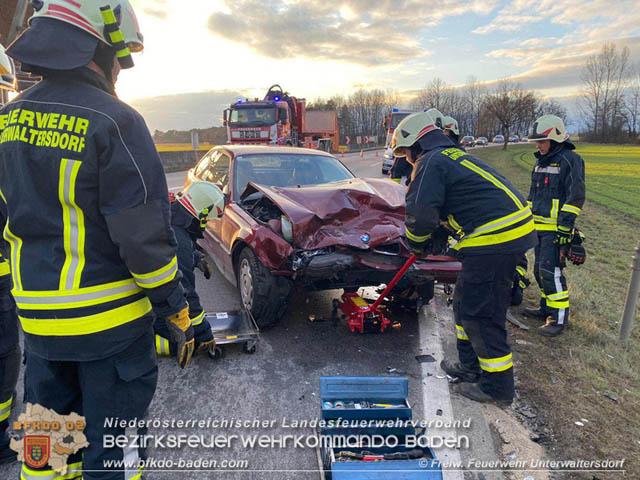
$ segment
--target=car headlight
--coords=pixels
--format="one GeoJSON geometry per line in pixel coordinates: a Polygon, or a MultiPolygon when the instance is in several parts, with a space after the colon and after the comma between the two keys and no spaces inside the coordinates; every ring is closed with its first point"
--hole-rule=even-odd
{"type": "Polygon", "coordinates": [[[393,156],[387,153],[383,153],[385,154],[383,155],[385,159],[391,159],[392,157],[393,156]]]}
{"type": "Polygon", "coordinates": [[[291,221],[285,215],[281,215],[281,227],[283,236],[286,241],[291,242],[293,241],[293,227],[291,221]]]}

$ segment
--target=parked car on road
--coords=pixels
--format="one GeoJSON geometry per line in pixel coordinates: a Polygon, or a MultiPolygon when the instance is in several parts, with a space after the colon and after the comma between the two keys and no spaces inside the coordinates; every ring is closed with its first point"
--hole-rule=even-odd
{"type": "Polygon", "coordinates": [[[502,135],[497,135],[493,137],[492,143],[500,143],[500,144],[504,143],[504,136],[502,135]]]}
{"type": "Polygon", "coordinates": [[[473,147],[475,144],[475,140],[473,136],[464,136],[460,142],[460,145],[464,147],[473,147]]]}
{"type": "Polygon", "coordinates": [[[385,150],[385,151],[383,155],[382,164],[382,174],[384,175],[388,175],[393,165],[394,161],[393,153],[391,148],[390,147],[385,150]]]}
{"type": "Polygon", "coordinates": [[[522,136],[521,139],[522,142],[528,142],[528,136],[524,135],[526,136],[522,136]]]}
{"type": "MultiPolygon", "coordinates": [[[[365,179],[355,177],[338,159],[325,152],[293,147],[277,147],[238,145],[221,145],[210,150],[187,175],[187,182],[202,180],[217,184],[226,195],[226,205],[222,218],[208,221],[204,234],[203,246],[227,280],[238,286],[241,302],[253,315],[260,327],[275,324],[285,312],[290,294],[297,288],[306,292],[342,288],[349,291],[389,282],[411,254],[405,240],[405,187],[384,179],[365,179]]],[[[433,282],[454,283],[460,270],[460,263],[451,257],[430,256],[416,262],[396,287],[394,296],[412,287],[427,302],[433,294],[433,282]]]]}
{"type": "Polygon", "coordinates": [[[519,139],[518,135],[512,135],[508,137],[508,142],[512,143],[516,143],[520,142],[520,137],[519,139]]]}
{"type": "Polygon", "coordinates": [[[486,146],[488,143],[488,139],[485,137],[478,137],[476,141],[476,145],[479,146],[486,146]]]}

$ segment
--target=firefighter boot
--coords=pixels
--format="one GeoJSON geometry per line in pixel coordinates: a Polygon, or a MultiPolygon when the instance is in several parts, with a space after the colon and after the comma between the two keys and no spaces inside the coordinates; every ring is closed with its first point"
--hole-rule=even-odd
{"type": "Polygon", "coordinates": [[[1,432],[0,433],[0,464],[12,463],[17,461],[17,453],[10,449],[10,439],[6,433],[6,422],[2,422],[0,425],[1,432]],[[2,428],[2,424],[5,424],[4,428],[2,428]]]}
{"type": "Polygon", "coordinates": [[[454,362],[446,360],[441,360],[440,366],[442,370],[452,377],[457,377],[463,382],[476,382],[480,379],[481,371],[479,367],[473,367],[467,366],[459,362],[454,362]]]}
{"type": "Polygon", "coordinates": [[[530,308],[525,308],[523,311],[524,314],[531,317],[539,318],[543,318],[546,316],[546,312],[541,308],[536,309],[530,308]]]}
{"type": "Polygon", "coordinates": [[[504,407],[508,407],[512,402],[512,400],[501,399],[497,399],[485,392],[481,389],[478,383],[469,383],[465,384],[460,384],[457,389],[457,392],[466,397],[472,400],[482,403],[494,403],[499,406],[504,407]]]}
{"type": "Polygon", "coordinates": [[[548,317],[545,324],[539,328],[538,333],[543,336],[552,337],[558,336],[564,332],[565,324],[559,324],[554,321],[552,317],[548,317]]]}

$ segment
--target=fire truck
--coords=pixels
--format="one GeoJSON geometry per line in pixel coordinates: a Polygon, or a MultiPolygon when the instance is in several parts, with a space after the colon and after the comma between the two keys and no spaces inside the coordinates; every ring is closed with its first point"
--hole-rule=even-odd
{"type": "Polygon", "coordinates": [[[324,111],[306,110],[306,100],[291,96],[277,84],[270,87],[263,100],[239,100],[224,111],[223,117],[224,123],[227,129],[228,143],[235,144],[298,146],[329,151],[337,151],[339,143],[339,134],[336,111],[324,111]]]}
{"type": "Polygon", "coordinates": [[[383,116],[383,120],[382,124],[386,132],[385,151],[383,155],[382,166],[382,173],[386,176],[393,165],[393,154],[391,150],[391,141],[393,133],[398,124],[405,118],[413,113],[418,112],[415,110],[402,110],[395,107],[390,114],[383,116]]]}

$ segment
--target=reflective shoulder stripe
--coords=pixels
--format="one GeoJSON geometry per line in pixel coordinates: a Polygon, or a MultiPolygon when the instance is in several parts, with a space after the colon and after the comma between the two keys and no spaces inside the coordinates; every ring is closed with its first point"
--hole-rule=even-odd
{"type": "Polygon", "coordinates": [[[10,416],[13,397],[11,397],[6,401],[0,404],[0,422],[4,421],[10,416]]]}
{"type": "Polygon", "coordinates": [[[542,167],[536,166],[534,170],[535,174],[536,173],[560,174],[560,167],[558,166],[552,166],[542,167]]]}
{"type": "Polygon", "coordinates": [[[522,209],[523,205],[514,193],[510,190],[501,182],[492,175],[466,159],[460,162],[460,164],[473,171],[487,180],[506,193],[518,207],[518,209],[522,209]]]}
{"type": "Polygon", "coordinates": [[[63,234],[65,258],[60,277],[59,288],[68,290],[70,289],[79,288],[82,272],[85,262],[84,250],[85,236],[84,214],[77,204],[75,198],[75,186],[78,172],[83,162],[63,158],[60,164],[59,191],[59,200],[62,207],[63,217],[63,234]]]}
{"type": "Polygon", "coordinates": [[[578,207],[569,204],[565,204],[561,207],[560,211],[567,212],[575,214],[576,216],[580,215],[581,211],[582,210],[578,207]]]}
{"type": "Polygon", "coordinates": [[[176,256],[174,256],[172,260],[165,266],[155,271],[143,274],[138,274],[131,272],[137,284],[142,288],[154,288],[170,282],[174,279],[178,269],[176,256]]]}
{"type": "Polygon", "coordinates": [[[26,291],[15,289],[12,292],[17,305],[20,309],[33,310],[68,309],[99,305],[131,296],[142,292],[133,279],[128,279],[123,281],[71,290],[37,291],[26,291]]]}
{"type": "Polygon", "coordinates": [[[98,314],[81,317],[69,318],[36,319],[19,316],[24,331],[29,334],[45,336],[73,336],[91,334],[117,327],[125,324],[142,317],[151,311],[151,305],[147,297],[133,303],[104,312],[98,314]]]}
{"type": "Polygon", "coordinates": [[[464,329],[462,326],[458,325],[456,325],[457,334],[457,338],[461,340],[469,340],[469,338],[464,330],[464,329]]]}
{"type": "Polygon", "coordinates": [[[411,240],[415,242],[424,242],[430,238],[431,234],[420,236],[415,235],[411,233],[407,226],[406,231],[406,236],[411,240]]]}
{"type": "Polygon", "coordinates": [[[456,251],[462,248],[496,245],[518,239],[534,231],[535,227],[532,218],[531,220],[518,227],[512,229],[501,233],[483,235],[473,238],[466,237],[462,238],[460,242],[453,247],[456,251]]]}
{"type": "Polygon", "coordinates": [[[507,355],[502,357],[496,358],[482,358],[478,357],[480,367],[484,370],[488,372],[500,372],[505,371],[513,367],[512,354],[510,353],[507,355]]]}

